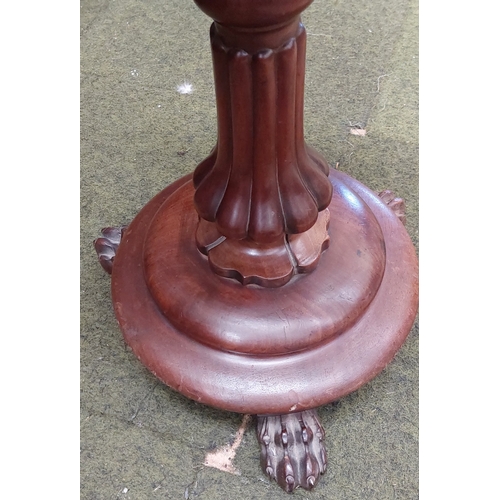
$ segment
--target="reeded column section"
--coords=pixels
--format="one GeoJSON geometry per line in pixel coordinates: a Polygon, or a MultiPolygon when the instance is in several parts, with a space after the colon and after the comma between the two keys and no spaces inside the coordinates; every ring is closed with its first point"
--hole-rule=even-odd
{"type": "Polygon", "coordinates": [[[220,274],[238,279],[244,283],[256,283],[266,286],[281,286],[296,272],[311,271],[328,243],[327,227],[329,218],[327,213],[318,218],[319,213],[327,210],[332,194],[332,186],[328,178],[329,165],[320,155],[305,144],[303,130],[303,113],[306,33],[302,24],[297,19],[295,36],[290,37],[277,48],[259,49],[253,53],[226,45],[214,22],[210,29],[213,58],[218,122],[217,144],[210,156],[196,168],[194,175],[195,194],[194,201],[200,220],[197,236],[198,248],[207,255],[214,270],[220,274]],[[290,236],[295,234],[294,239],[308,232],[307,242],[294,246],[306,247],[307,265],[295,254],[290,244],[290,236]],[[267,259],[266,268],[276,267],[274,278],[262,269],[261,257],[267,259]]]}
{"type": "Polygon", "coordinates": [[[298,35],[276,50],[264,49],[252,55],[243,50],[231,49],[224,45],[213,24],[211,31],[218,118],[218,143],[209,161],[202,162],[195,171],[195,204],[200,217],[215,224],[220,233],[228,238],[241,239],[249,237],[258,242],[271,242],[283,233],[293,234],[303,232],[312,227],[319,212],[327,207],[331,199],[332,187],[327,178],[329,165],[316,154],[310,154],[304,140],[303,131],[303,109],[306,35],[304,27],[300,23],[298,35]]]}

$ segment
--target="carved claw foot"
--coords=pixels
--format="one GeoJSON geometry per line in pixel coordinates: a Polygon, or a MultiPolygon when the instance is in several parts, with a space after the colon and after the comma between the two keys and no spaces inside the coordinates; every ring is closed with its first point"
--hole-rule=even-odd
{"type": "Polygon", "coordinates": [[[114,258],[124,232],[128,226],[124,225],[122,226],[108,227],[101,230],[101,237],[97,238],[93,243],[98,256],[99,261],[106,272],[110,274],[112,273],[112,269],[114,258]]]}
{"type": "Polygon", "coordinates": [[[406,223],[406,216],[405,214],[406,208],[404,199],[395,196],[393,192],[389,190],[385,190],[379,193],[379,197],[384,201],[389,208],[391,208],[396,215],[403,224],[404,226],[406,223]]]}
{"type": "Polygon", "coordinates": [[[258,415],[257,429],[258,439],[261,446],[261,464],[263,471],[278,483],[286,492],[291,493],[296,488],[301,487],[307,490],[311,490],[317,482],[320,475],[325,472],[327,463],[324,441],[325,434],[315,409],[301,412],[281,415],[269,416],[258,415]]]}

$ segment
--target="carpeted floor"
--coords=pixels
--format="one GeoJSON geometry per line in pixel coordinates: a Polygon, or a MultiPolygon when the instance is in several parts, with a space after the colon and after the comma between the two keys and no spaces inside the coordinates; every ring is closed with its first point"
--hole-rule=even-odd
{"type": "MultiPolygon", "coordinates": [[[[233,461],[240,475],[202,466],[206,453],[233,440],[244,416],[216,410],[196,403],[162,385],[140,363],[124,343],[112,310],[109,277],[100,266],[91,244],[103,226],[127,224],[152,197],[172,181],[192,171],[209,153],[216,138],[216,113],[208,32],[211,22],[190,0],[81,0],[81,450],[81,498],[85,500],[224,499],[257,500],[290,498],[261,472],[254,422],[247,431],[233,461]],[[193,93],[183,95],[176,90],[184,81],[193,85],[193,93]]],[[[316,0],[301,16],[308,32],[305,114],[305,138],[334,165],[376,191],[388,188],[406,200],[409,235],[418,246],[418,0],[316,0]],[[363,137],[349,132],[355,127],[367,130],[363,137]]],[[[329,468],[312,493],[296,489],[295,498],[339,500],[413,500],[418,498],[418,322],[393,362],[376,379],[348,397],[318,409],[325,429],[329,468]]]]}

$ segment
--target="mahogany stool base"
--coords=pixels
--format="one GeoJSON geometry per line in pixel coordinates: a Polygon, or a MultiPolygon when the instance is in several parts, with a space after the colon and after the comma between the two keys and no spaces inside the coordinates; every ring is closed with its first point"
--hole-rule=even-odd
{"type": "Polygon", "coordinates": [[[387,194],[382,198],[348,175],[331,168],[329,178],[335,191],[330,206],[330,248],[323,254],[315,271],[308,275],[295,275],[286,286],[272,289],[240,283],[213,273],[207,258],[197,250],[194,230],[198,221],[192,202],[191,174],[170,185],[151,200],[124,231],[112,263],[112,294],[115,313],[126,341],[143,364],[166,385],[199,402],[228,411],[257,415],[263,469],[288,492],[299,486],[310,490],[326,467],[322,429],[314,409],[349,394],[376,376],[389,363],[408,335],[416,315],[418,296],[418,267],[414,247],[387,194]],[[269,464],[269,437],[282,459],[276,464],[269,464]],[[286,449],[289,436],[295,436],[291,461],[286,449]],[[271,434],[264,434],[271,424],[271,434]]]}

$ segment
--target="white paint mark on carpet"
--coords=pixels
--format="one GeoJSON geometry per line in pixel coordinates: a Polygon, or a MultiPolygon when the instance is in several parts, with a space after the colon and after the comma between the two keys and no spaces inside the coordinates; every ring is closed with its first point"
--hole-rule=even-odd
{"type": "Polygon", "coordinates": [[[364,136],[366,135],[366,131],[365,129],[355,128],[350,128],[350,134],[358,136],[364,136]]]}
{"type": "Polygon", "coordinates": [[[245,432],[251,420],[251,415],[244,415],[242,423],[237,431],[235,439],[232,445],[226,445],[219,448],[212,452],[207,453],[204,463],[204,466],[216,468],[222,471],[231,473],[237,475],[241,475],[241,472],[235,468],[232,462],[235,456],[237,448],[240,446],[245,432]]]}

